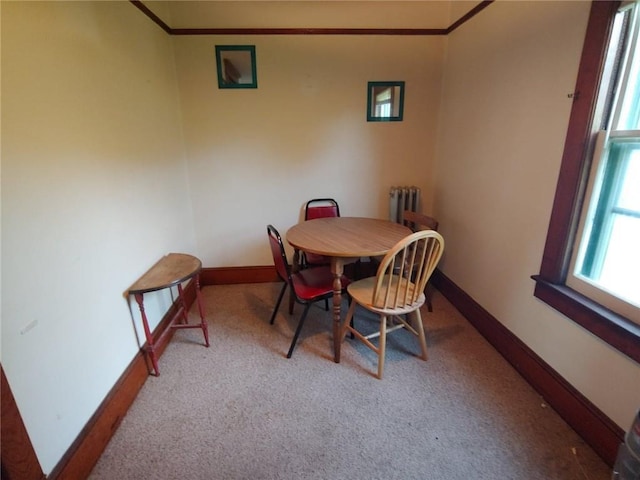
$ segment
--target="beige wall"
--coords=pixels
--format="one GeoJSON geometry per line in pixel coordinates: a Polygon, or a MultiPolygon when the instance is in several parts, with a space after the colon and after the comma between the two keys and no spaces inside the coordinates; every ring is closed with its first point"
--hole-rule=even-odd
{"type": "MultiPolygon", "coordinates": [[[[298,221],[300,209],[306,200],[316,197],[332,197],[338,199],[342,215],[388,217],[388,188],[393,185],[415,184],[427,192],[433,192],[432,170],[441,83],[443,37],[321,36],[260,36],[242,37],[191,36],[174,38],[192,195],[198,251],[206,266],[269,265],[272,261],[266,238],[266,225],[272,223],[283,233],[298,221]],[[251,44],[256,46],[258,89],[218,89],[214,51],[216,45],[251,44]],[[372,80],[402,80],[406,81],[404,120],[400,122],[366,122],[367,82],[372,80]]],[[[430,210],[431,194],[425,194],[425,209],[430,210]]]]}
{"type": "MultiPolygon", "coordinates": [[[[170,38],[128,2],[2,2],[2,339],[2,363],[43,470],[47,473],[56,465],[138,350],[131,314],[123,292],[162,255],[171,251],[194,252],[195,243],[178,106],[177,86],[170,38]]],[[[149,296],[147,304],[150,320],[157,323],[171,302],[165,294],[149,296]]]]}
{"type": "Polygon", "coordinates": [[[437,158],[435,208],[448,247],[442,265],[443,272],[523,341],[623,429],[628,428],[640,403],[640,368],[637,364],[533,297],[534,282],[529,277],[537,273],[540,265],[572,101],[567,96],[574,88],[589,9],[589,2],[505,2],[499,0],[449,36],[437,158]]]}

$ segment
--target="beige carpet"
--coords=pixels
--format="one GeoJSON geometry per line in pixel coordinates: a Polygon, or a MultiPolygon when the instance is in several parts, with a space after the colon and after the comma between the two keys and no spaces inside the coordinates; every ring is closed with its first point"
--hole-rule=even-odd
{"type": "MultiPolygon", "coordinates": [[[[203,289],[212,347],[204,348],[200,330],[179,330],[160,361],[161,376],[149,378],[91,475],[91,480],[168,479],[447,479],[606,480],[612,471],[438,292],[434,296],[434,313],[423,312],[430,358],[426,363],[415,356],[420,350],[414,337],[402,330],[389,337],[384,380],[375,379],[375,354],[353,340],[344,340],[341,364],[332,361],[331,316],[320,304],[312,308],[292,359],[284,358],[301,308],[290,318],[283,304],[274,326],[267,324],[280,287],[276,284],[211,286],[203,289]]],[[[363,310],[356,318],[360,325],[369,321],[363,310]]]]}

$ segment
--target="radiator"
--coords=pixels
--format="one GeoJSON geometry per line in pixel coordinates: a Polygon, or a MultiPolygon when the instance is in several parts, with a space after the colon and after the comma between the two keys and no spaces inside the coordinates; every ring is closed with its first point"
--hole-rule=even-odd
{"type": "Polygon", "coordinates": [[[420,189],[414,186],[397,186],[395,187],[391,187],[389,193],[389,217],[391,221],[398,223],[403,223],[403,214],[404,210],[408,210],[416,212],[419,210],[420,198],[420,189]]]}

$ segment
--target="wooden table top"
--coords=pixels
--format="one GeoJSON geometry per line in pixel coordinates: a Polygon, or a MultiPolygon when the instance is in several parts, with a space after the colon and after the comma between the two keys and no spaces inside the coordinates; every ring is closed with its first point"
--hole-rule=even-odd
{"type": "Polygon", "coordinates": [[[399,241],[411,233],[411,230],[403,225],[385,220],[371,218],[351,217],[330,217],[316,219],[300,222],[289,229],[286,234],[286,239],[294,248],[316,254],[334,257],[358,257],[383,256],[399,241]]]}
{"type": "Polygon", "coordinates": [[[149,292],[171,287],[189,279],[199,273],[202,267],[201,262],[198,258],[187,254],[171,253],[163,257],[132,285],[129,290],[130,295],[149,292]]]}

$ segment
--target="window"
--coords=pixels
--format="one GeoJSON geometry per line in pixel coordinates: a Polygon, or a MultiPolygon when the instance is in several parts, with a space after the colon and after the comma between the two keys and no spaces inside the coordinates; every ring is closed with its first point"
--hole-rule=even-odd
{"type": "Polygon", "coordinates": [[[603,2],[593,1],[591,8],[572,109],[552,213],[539,275],[533,277],[536,281],[535,295],[636,361],[640,361],[640,174],[640,54],[638,50],[639,2],[603,2]]]}
{"type": "Polygon", "coordinates": [[[637,3],[631,3],[622,8],[616,15],[605,59],[605,66],[600,91],[604,106],[601,115],[595,118],[595,128],[600,128],[596,136],[591,172],[592,179],[586,193],[581,223],[567,284],[576,290],[595,297],[609,308],[622,313],[640,325],[640,193],[640,59],[638,37],[639,17],[637,3]]]}

